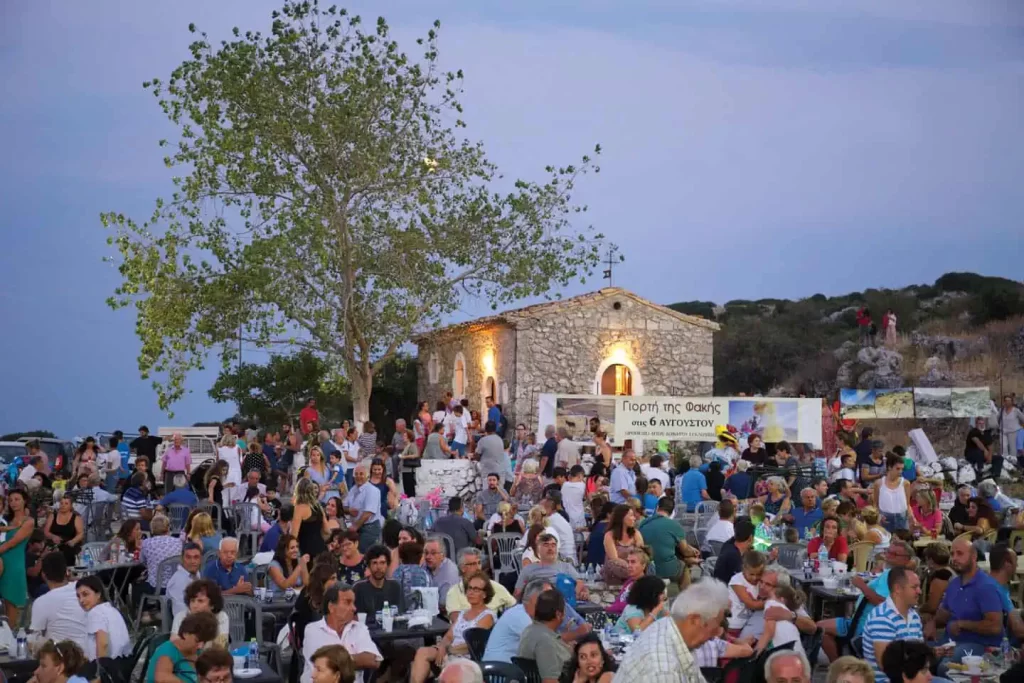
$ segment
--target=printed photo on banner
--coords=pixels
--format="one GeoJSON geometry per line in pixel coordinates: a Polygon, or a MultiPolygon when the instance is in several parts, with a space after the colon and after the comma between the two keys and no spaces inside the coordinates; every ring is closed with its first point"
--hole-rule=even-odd
{"type": "Polygon", "coordinates": [[[951,393],[951,407],[954,418],[968,418],[987,417],[991,410],[991,401],[988,387],[975,387],[973,388],[952,388],[951,393]]]}
{"type": "Polygon", "coordinates": [[[952,392],[951,388],[914,388],[914,394],[915,414],[917,418],[948,418],[953,416],[951,401],[952,392]]]}
{"type": "Polygon", "coordinates": [[[875,417],[888,419],[911,418],[915,416],[913,392],[913,388],[901,388],[897,389],[875,389],[875,401],[874,405],[875,417]]]}
{"type": "Polygon", "coordinates": [[[594,433],[599,430],[608,434],[614,446],[615,422],[615,396],[602,396],[568,397],[556,396],[555,409],[555,428],[565,427],[568,431],[570,440],[581,443],[592,443],[594,433]]]}
{"type": "Polygon", "coordinates": [[[849,419],[871,419],[875,418],[875,406],[876,394],[875,390],[844,389],[840,389],[840,400],[842,416],[849,419]]]}
{"type": "Polygon", "coordinates": [[[776,443],[783,440],[798,441],[799,427],[798,404],[792,401],[784,402],[769,400],[731,399],[729,403],[728,423],[736,427],[743,439],[748,439],[753,434],[758,434],[765,443],[776,443]]]}

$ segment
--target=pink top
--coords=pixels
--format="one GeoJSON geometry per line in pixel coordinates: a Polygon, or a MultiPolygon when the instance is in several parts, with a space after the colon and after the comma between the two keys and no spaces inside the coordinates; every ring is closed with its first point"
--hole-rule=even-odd
{"type": "Polygon", "coordinates": [[[191,454],[189,448],[185,446],[178,448],[172,445],[165,450],[162,459],[163,467],[165,471],[178,472],[184,472],[191,465],[191,454]]]}
{"type": "Polygon", "coordinates": [[[937,509],[932,511],[931,515],[927,515],[922,512],[919,506],[913,505],[912,511],[917,522],[923,526],[928,530],[941,530],[942,520],[941,512],[937,509]]]}

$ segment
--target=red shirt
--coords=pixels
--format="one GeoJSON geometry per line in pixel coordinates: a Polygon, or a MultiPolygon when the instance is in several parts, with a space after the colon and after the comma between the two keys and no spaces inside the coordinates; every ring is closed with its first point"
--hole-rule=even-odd
{"type": "MultiPolygon", "coordinates": [[[[847,555],[849,551],[846,538],[840,534],[833,543],[829,552],[829,558],[834,560],[838,558],[839,554],[847,555]]],[[[816,557],[823,541],[820,536],[812,539],[808,544],[807,549],[808,557],[812,558],[816,557]]]]}
{"type": "Polygon", "coordinates": [[[314,408],[306,406],[302,409],[299,416],[300,422],[300,428],[303,434],[309,434],[310,430],[307,424],[312,423],[318,427],[319,419],[318,411],[314,408]]]}

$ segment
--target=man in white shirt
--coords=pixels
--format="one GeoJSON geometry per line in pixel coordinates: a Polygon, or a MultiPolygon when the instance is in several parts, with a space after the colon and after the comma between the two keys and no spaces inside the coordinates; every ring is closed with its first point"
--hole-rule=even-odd
{"type": "Polygon", "coordinates": [[[468,431],[469,417],[464,409],[462,405],[456,405],[453,412],[445,418],[445,434],[451,438],[450,446],[452,450],[457,452],[460,458],[465,458],[468,439],[468,431]]]}
{"type": "Polygon", "coordinates": [[[57,551],[52,551],[43,556],[41,563],[42,576],[50,591],[35,600],[33,604],[29,630],[55,642],[70,640],[77,643],[86,643],[86,614],[78,602],[75,584],[67,580],[67,565],[63,554],[57,551]]]}
{"type": "Polygon", "coordinates": [[[321,647],[329,645],[341,645],[348,651],[357,670],[355,682],[362,683],[364,679],[363,670],[377,670],[383,658],[371,637],[367,627],[357,621],[354,594],[350,586],[336,583],[326,590],[323,602],[326,609],[325,618],[307,625],[304,632],[302,655],[305,660],[305,665],[299,683],[312,683],[312,674],[313,668],[312,655],[321,647]]]}
{"type": "Polygon", "coordinates": [[[664,458],[661,454],[656,454],[651,457],[649,464],[641,464],[641,471],[643,475],[649,482],[656,479],[662,483],[662,489],[670,487],[670,478],[668,474],[662,467],[664,463],[664,458]]]}
{"type": "Polygon", "coordinates": [[[735,508],[734,504],[731,500],[727,499],[721,502],[718,509],[718,519],[709,527],[706,538],[708,542],[714,541],[724,543],[734,537],[734,526],[735,508]]]}
{"type": "Polygon", "coordinates": [[[358,431],[352,426],[346,434],[346,440],[341,444],[340,449],[342,453],[341,465],[344,469],[347,488],[350,489],[354,486],[354,468],[360,463],[361,459],[359,454],[360,450],[358,442],[358,431]]]}
{"type": "Polygon", "coordinates": [[[564,427],[559,427],[557,431],[557,438],[558,442],[555,457],[555,467],[564,467],[567,471],[576,465],[580,464],[580,448],[574,441],[570,439],[568,429],[564,427]]]}
{"type": "Polygon", "coordinates": [[[551,529],[557,536],[559,543],[559,554],[561,558],[575,564],[576,560],[576,546],[572,527],[562,507],[562,496],[560,492],[552,490],[548,492],[541,503],[548,517],[548,523],[551,529]]]}
{"type": "Polygon", "coordinates": [[[40,456],[35,456],[29,460],[29,462],[22,470],[18,477],[18,481],[23,483],[29,490],[34,489],[40,486],[40,482],[34,477],[44,465],[43,460],[40,456]]]}
{"type": "Polygon", "coordinates": [[[166,585],[166,595],[170,598],[172,605],[172,614],[176,615],[186,610],[189,606],[185,603],[184,596],[185,590],[189,584],[200,578],[200,570],[203,552],[202,547],[192,542],[185,544],[182,551],[181,563],[166,585]]]}

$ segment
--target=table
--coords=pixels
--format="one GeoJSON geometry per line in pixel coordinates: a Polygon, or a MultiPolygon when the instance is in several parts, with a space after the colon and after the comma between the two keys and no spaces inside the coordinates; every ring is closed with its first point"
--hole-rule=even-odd
{"type": "Polygon", "coordinates": [[[579,600],[575,608],[577,613],[585,617],[592,614],[604,611],[604,607],[603,606],[593,602],[585,600],[579,600]]]}
{"type": "Polygon", "coordinates": [[[38,666],[38,660],[33,658],[23,659],[18,659],[11,656],[5,651],[0,656],[0,671],[2,671],[10,683],[16,683],[20,681],[26,681],[30,679],[38,666]]]}
{"type": "Polygon", "coordinates": [[[914,548],[925,548],[935,544],[939,544],[947,546],[951,546],[952,542],[942,536],[935,538],[928,536],[923,536],[915,540],[913,544],[914,548]]]}
{"type": "Polygon", "coordinates": [[[828,602],[847,603],[856,601],[861,595],[859,592],[855,593],[850,593],[833,589],[826,588],[823,586],[812,586],[809,598],[811,602],[810,609],[811,614],[815,621],[820,621],[823,617],[823,612],[824,604],[828,602]],[[814,598],[818,598],[816,604],[820,609],[816,611],[813,609],[815,602],[814,598]]]}
{"type": "Polygon", "coordinates": [[[368,621],[368,625],[372,640],[376,643],[382,643],[405,639],[424,638],[430,644],[436,639],[445,635],[450,627],[450,623],[435,616],[432,623],[426,627],[418,626],[414,628],[400,627],[398,621],[391,632],[386,632],[374,623],[368,621]]]}
{"type": "Polygon", "coordinates": [[[260,675],[248,678],[241,678],[236,675],[232,677],[234,681],[243,681],[247,683],[281,683],[281,678],[278,672],[264,662],[260,661],[260,675]]]}
{"type": "Polygon", "coordinates": [[[285,598],[283,593],[275,594],[271,601],[258,601],[259,607],[264,614],[273,614],[278,621],[285,621],[297,602],[297,595],[289,600],[285,598]]]}

